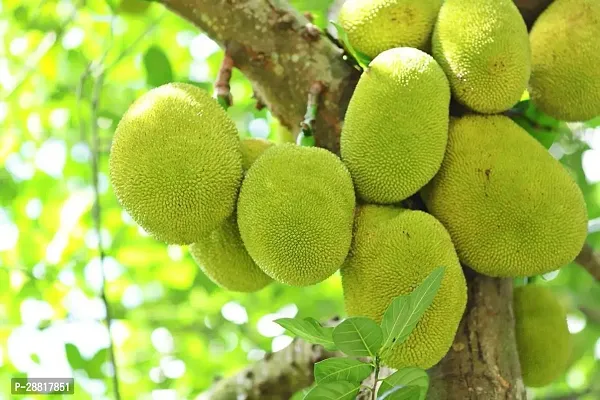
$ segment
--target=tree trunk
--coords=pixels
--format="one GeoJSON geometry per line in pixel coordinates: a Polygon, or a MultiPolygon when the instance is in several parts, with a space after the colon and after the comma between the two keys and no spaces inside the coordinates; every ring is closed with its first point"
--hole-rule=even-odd
{"type": "MultiPolygon", "coordinates": [[[[317,80],[325,86],[319,106],[315,136],[317,145],[339,154],[339,139],[345,110],[359,77],[359,71],[342,59],[343,51],[323,33],[284,0],[161,0],[167,7],[195,24],[228,51],[236,66],[251,82],[260,99],[282,123],[296,133],[305,114],[309,89],[317,80]]],[[[514,320],[511,306],[512,292],[511,280],[489,278],[468,271],[469,297],[467,308],[451,350],[441,363],[430,371],[431,381],[430,397],[436,399],[525,399],[525,392],[521,378],[514,336],[514,320]]],[[[315,362],[334,355],[296,339],[293,345],[250,366],[237,375],[218,382],[202,399],[288,399],[294,392],[312,384],[312,369],[315,362]]],[[[530,24],[547,4],[549,0],[515,0],[530,24]]]]}

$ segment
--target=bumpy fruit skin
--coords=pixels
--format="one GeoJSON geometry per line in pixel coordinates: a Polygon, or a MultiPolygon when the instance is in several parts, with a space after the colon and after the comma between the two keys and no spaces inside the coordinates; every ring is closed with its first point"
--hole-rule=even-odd
{"type": "Polygon", "coordinates": [[[244,247],[237,224],[236,217],[232,216],[228,219],[218,228],[190,247],[190,251],[195,261],[209,278],[218,285],[228,290],[240,292],[254,292],[263,288],[273,281],[254,262],[244,247]]]}
{"type": "Polygon", "coordinates": [[[375,58],[361,77],[349,105],[341,135],[341,156],[352,175],[359,197],[370,203],[390,204],[398,202],[414,194],[433,177],[441,165],[447,142],[450,93],[448,82],[442,70],[432,57],[419,50],[410,48],[398,48],[385,51],[375,58]]]}
{"type": "MultiPolygon", "coordinates": [[[[240,235],[237,223],[237,216],[233,215],[211,233],[202,237],[199,241],[190,246],[190,253],[203,272],[214,282],[225,289],[238,292],[255,292],[263,288],[273,281],[270,277],[261,270],[247,252],[240,235]]],[[[273,143],[266,140],[254,138],[247,138],[241,141],[241,149],[243,170],[247,171],[250,167],[273,143]]]]}
{"type": "Polygon", "coordinates": [[[110,178],[116,195],[122,206],[142,228],[157,239],[173,244],[191,244],[218,226],[233,213],[242,177],[242,165],[239,139],[234,123],[208,93],[192,85],[178,83],[164,85],[147,92],[132,104],[117,126],[110,153],[110,178]]]}
{"type": "Polygon", "coordinates": [[[532,53],[532,74],[530,82],[530,95],[533,102],[539,109],[558,119],[569,121],[584,121],[600,115],[600,33],[600,2],[596,0],[556,0],[546,9],[536,21],[530,34],[532,53]]]}
{"type": "Polygon", "coordinates": [[[420,211],[411,211],[389,206],[365,205],[359,207],[355,223],[354,238],[349,256],[341,270],[346,312],[351,316],[366,316],[379,322],[393,298],[410,293],[438,266],[446,266],[442,283],[433,302],[406,341],[394,348],[389,356],[382,361],[393,369],[414,366],[426,369],[436,364],[446,354],[452,343],[459,323],[466,307],[467,293],[465,278],[455,250],[449,235],[440,222],[430,215],[420,211]]]}
{"type": "Polygon", "coordinates": [[[242,165],[244,171],[247,171],[250,167],[262,153],[270,147],[274,145],[274,143],[267,140],[262,139],[258,138],[246,138],[241,141],[242,165]]]}
{"type": "Polygon", "coordinates": [[[283,144],[269,148],[249,169],[243,182],[238,201],[238,223],[243,242],[252,258],[263,271],[277,281],[294,286],[305,286],[315,284],[331,276],[342,264],[350,248],[355,200],[354,190],[349,172],[334,154],[319,148],[300,147],[290,144],[283,144]]]}
{"type": "Polygon", "coordinates": [[[480,113],[497,113],[507,110],[519,101],[527,86],[531,71],[531,54],[528,34],[526,25],[512,0],[446,0],[441,8],[432,38],[432,49],[434,58],[439,62],[449,79],[453,96],[462,104],[480,113]]]}
{"type": "Polygon", "coordinates": [[[354,48],[372,59],[382,52],[386,50],[398,47],[411,47],[426,50],[429,43],[435,21],[443,0],[348,0],[343,5],[339,15],[339,22],[348,35],[348,39],[354,48]]]}
{"type": "Polygon", "coordinates": [[[571,352],[571,338],[568,329],[565,311],[548,287],[533,285],[527,285],[515,288],[514,292],[513,309],[515,317],[515,332],[523,380],[526,386],[533,387],[541,387],[549,384],[566,372],[571,352]]]}
{"type": "Polygon", "coordinates": [[[471,115],[451,120],[447,153],[439,173],[421,192],[428,209],[449,231],[461,261],[480,273],[497,277],[512,277],[542,274],[557,269],[573,260],[581,249],[587,232],[587,212],[582,193],[570,175],[550,153],[524,130],[506,116],[493,116],[471,115]]]}

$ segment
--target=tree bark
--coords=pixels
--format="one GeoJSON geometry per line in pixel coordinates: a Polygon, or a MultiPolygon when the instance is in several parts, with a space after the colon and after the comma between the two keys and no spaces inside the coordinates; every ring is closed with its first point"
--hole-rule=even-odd
{"type": "Polygon", "coordinates": [[[310,86],[318,80],[326,86],[321,96],[319,111],[316,122],[315,144],[337,153],[339,149],[339,139],[343,117],[351,95],[359,77],[360,72],[342,59],[343,50],[335,45],[306,18],[282,0],[161,0],[167,7],[195,24],[228,51],[234,61],[234,65],[250,80],[259,97],[276,117],[293,132],[298,132],[306,110],[306,102],[310,86]]]}
{"type": "MultiPolygon", "coordinates": [[[[251,82],[259,97],[278,119],[296,133],[305,114],[308,92],[314,82],[320,81],[326,88],[320,99],[315,136],[317,145],[339,154],[339,139],[345,110],[359,77],[359,72],[342,58],[343,51],[284,0],[161,0],[167,7],[195,24],[228,51],[236,66],[251,82]]],[[[431,372],[431,399],[525,399],[514,337],[514,320],[511,307],[512,291],[511,280],[489,278],[470,272],[468,277],[469,291],[469,302],[452,348],[446,357],[431,372]]],[[[250,366],[236,375],[220,381],[208,392],[202,395],[200,399],[288,399],[293,393],[313,383],[312,369],[315,362],[334,355],[297,339],[293,345],[250,366]]],[[[547,0],[514,0],[531,22],[547,4],[547,0]]]]}

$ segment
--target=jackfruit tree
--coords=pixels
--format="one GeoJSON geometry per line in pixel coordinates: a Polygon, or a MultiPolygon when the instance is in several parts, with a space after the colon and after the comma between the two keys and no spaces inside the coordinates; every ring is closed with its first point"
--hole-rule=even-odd
{"type": "Polygon", "coordinates": [[[10,339],[0,342],[0,378],[55,373],[75,376],[77,398],[312,399],[501,399],[600,398],[600,307],[600,68],[600,1],[592,0],[134,0],[43,1],[36,9],[27,2],[0,1],[0,13],[14,15],[10,24],[1,24],[3,33],[34,31],[5,41],[0,70],[0,92],[9,87],[9,95],[0,101],[0,122],[9,121],[0,140],[0,254],[0,320],[7,321],[10,339]],[[58,131],[65,131],[64,143],[37,150],[35,143],[58,131]],[[15,234],[10,221],[20,212],[30,231],[15,234]],[[65,199],[60,205],[47,199],[64,189],[65,199]],[[65,327],[65,323],[82,320],[78,332],[65,327]],[[60,351],[44,351],[46,344],[60,343],[60,351]],[[97,354],[90,344],[96,337],[101,344],[97,354]],[[27,349],[26,358],[14,351],[15,346],[27,349]],[[20,132],[25,140],[13,140],[12,132],[20,132]],[[29,174],[39,178],[26,187],[29,174]],[[32,50],[32,59],[18,58],[32,50]],[[52,33],[39,34],[46,24],[52,33]]]}

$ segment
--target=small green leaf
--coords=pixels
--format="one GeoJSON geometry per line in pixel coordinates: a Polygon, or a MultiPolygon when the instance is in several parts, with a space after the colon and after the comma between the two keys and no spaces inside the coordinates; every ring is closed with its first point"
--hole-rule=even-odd
{"type": "Polygon", "coordinates": [[[65,349],[67,357],[67,361],[73,370],[80,369],[84,369],[86,363],[81,354],[76,346],[70,343],[65,343],[65,349]]]}
{"type": "Polygon", "coordinates": [[[354,400],[357,393],[361,385],[343,381],[338,381],[336,382],[329,382],[315,386],[306,396],[303,400],[354,400]]]}
{"type": "Polygon", "coordinates": [[[344,353],[351,356],[361,357],[366,356],[375,357],[381,346],[383,336],[381,328],[371,319],[364,317],[354,317],[345,320],[336,327],[333,331],[333,340],[336,346],[344,353]]]}
{"type": "Polygon", "coordinates": [[[315,364],[314,371],[315,380],[319,384],[336,381],[346,381],[359,384],[370,375],[373,370],[373,366],[355,359],[349,358],[331,358],[322,361],[315,364]]]}
{"type": "Polygon", "coordinates": [[[143,57],[143,61],[146,72],[147,80],[148,85],[155,87],[157,87],[173,81],[173,73],[170,62],[167,56],[161,48],[157,46],[151,46],[146,52],[143,57]]]}
{"type": "Polygon", "coordinates": [[[389,391],[398,386],[417,387],[420,389],[420,393],[419,400],[424,400],[428,391],[429,383],[429,378],[426,372],[420,368],[409,367],[397,371],[383,380],[379,390],[382,393],[389,391]]]}
{"type": "Polygon", "coordinates": [[[417,400],[421,398],[420,389],[418,386],[396,386],[384,392],[379,396],[378,395],[378,400],[417,400]]]}
{"type": "Polygon", "coordinates": [[[333,327],[322,327],[319,322],[312,318],[298,319],[300,318],[283,318],[273,321],[288,330],[295,335],[305,340],[310,343],[319,344],[330,350],[335,350],[335,346],[332,337],[333,327]]]}
{"type": "Polygon", "coordinates": [[[400,296],[395,298],[385,312],[381,324],[384,340],[382,353],[390,350],[397,344],[404,342],[418,323],[424,313],[432,302],[441,284],[444,273],[445,267],[438,267],[430,273],[416,289],[407,296],[400,296]]]}
{"type": "Polygon", "coordinates": [[[347,34],[343,27],[334,21],[329,22],[336,28],[339,40],[340,40],[348,52],[357,62],[363,70],[367,68],[371,61],[371,59],[366,55],[358,51],[354,48],[350,42],[347,34]]]}
{"type": "Polygon", "coordinates": [[[34,363],[39,364],[40,364],[41,361],[39,355],[35,353],[34,353],[32,354],[31,355],[31,359],[34,363]]]}

